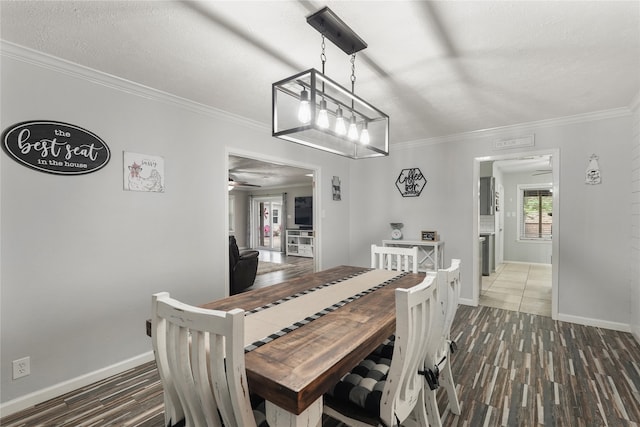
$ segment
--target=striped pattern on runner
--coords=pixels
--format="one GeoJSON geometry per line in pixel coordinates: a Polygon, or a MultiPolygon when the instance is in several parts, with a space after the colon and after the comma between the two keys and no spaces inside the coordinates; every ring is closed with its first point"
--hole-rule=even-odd
{"type": "MultiPolygon", "coordinates": [[[[301,320],[296,322],[246,346],[245,347],[245,353],[252,351],[309,323],[344,306],[349,303],[375,291],[403,277],[409,273],[401,271],[398,275],[381,283],[347,298],[335,303],[328,307],[301,320]]],[[[257,308],[247,312],[248,314],[258,312],[309,293],[337,284],[372,270],[368,269],[361,272],[353,274],[341,279],[320,285],[287,297],[272,303],[257,308]]]]}
{"type": "Polygon", "coordinates": [[[362,271],[351,274],[340,279],[336,280],[305,290],[278,300],[274,302],[249,310],[245,312],[245,316],[259,312],[263,310],[271,308],[275,306],[294,299],[313,292],[345,281],[363,274],[373,269],[363,269],[362,271]]]}

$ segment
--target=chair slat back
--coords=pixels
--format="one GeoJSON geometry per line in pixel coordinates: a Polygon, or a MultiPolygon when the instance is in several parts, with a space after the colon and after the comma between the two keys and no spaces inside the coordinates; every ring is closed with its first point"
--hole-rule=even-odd
{"type": "Polygon", "coordinates": [[[450,353],[451,345],[450,330],[458,307],[460,287],[460,259],[453,259],[450,267],[446,269],[440,269],[436,272],[429,272],[427,276],[437,277],[438,299],[434,322],[435,333],[431,335],[428,345],[427,355],[424,362],[425,371],[430,370],[441,373],[437,383],[425,381],[425,389],[426,411],[430,425],[442,426],[436,394],[438,386],[443,386],[447,389],[448,409],[455,414],[460,414],[460,407],[451,370],[450,353]]]}
{"type": "Polygon", "coordinates": [[[164,391],[165,409],[165,425],[173,425],[185,419],[186,426],[205,427],[243,427],[256,425],[246,387],[247,383],[244,360],[244,310],[235,309],[228,312],[204,309],[188,305],[171,298],[167,292],[152,295],[152,337],[154,352],[164,391]]]}
{"type": "Polygon", "coordinates": [[[373,244],[371,246],[371,267],[374,268],[390,270],[403,271],[417,273],[418,271],[418,247],[416,246],[410,248],[402,247],[380,246],[373,244]]]}
{"type": "Polygon", "coordinates": [[[408,289],[395,289],[396,307],[396,332],[392,360],[380,403],[380,416],[385,425],[396,425],[396,417],[401,420],[406,420],[414,410],[424,411],[424,400],[423,389],[424,377],[418,373],[423,367],[423,363],[428,349],[427,345],[433,332],[434,315],[437,311],[438,291],[435,281],[435,275],[428,275],[421,284],[408,289]]]}
{"type": "Polygon", "coordinates": [[[434,369],[435,365],[440,363],[445,358],[449,356],[450,331],[458,305],[459,295],[460,260],[454,258],[450,267],[446,269],[439,269],[438,272],[427,272],[428,277],[432,275],[436,278],[438,291],[438,307],[437,312],[434,317],[434,327],[437,331],[432,335],[428,347],[427,357],[425,361],[425,366],[430,369],[434,369]]]}
{"type": "Polygon", "coordinates": [[[450,268],[444,269],[438,269],[438,286],[440,290],[441,298],[446,298],[445,303],[444,335],[446,340],[450,340],[450,330],[459,304],[460,286],[460,269],[461,259],[452,259],[450,268]]]}

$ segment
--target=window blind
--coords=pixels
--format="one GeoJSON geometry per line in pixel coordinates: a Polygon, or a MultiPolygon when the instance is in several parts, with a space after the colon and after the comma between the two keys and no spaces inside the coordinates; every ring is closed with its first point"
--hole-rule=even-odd
{"type": "Polygon", "coordinates": [[[549,239],[552,235],[552,216],[553,206],[551,189],[547,188],[526,188],[521,190],[520,194],[521,202],[520,204],[521,208],[519,212],[519,235],[520,239],[549,239]]]}

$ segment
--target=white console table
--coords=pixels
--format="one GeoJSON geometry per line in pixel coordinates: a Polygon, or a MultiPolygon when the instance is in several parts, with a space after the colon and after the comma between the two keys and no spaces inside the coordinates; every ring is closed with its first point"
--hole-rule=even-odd
{"type": "Polygon", "coordinates": [[[382,240],[383,247],[384,246],[412,247],[417,246],[419,249],[419,258],[418,264],[419,271],[433,271],[443,267],[444,259],[444,241],[438,241],[406,240],[403,239],[399,240],[382,240]]]}

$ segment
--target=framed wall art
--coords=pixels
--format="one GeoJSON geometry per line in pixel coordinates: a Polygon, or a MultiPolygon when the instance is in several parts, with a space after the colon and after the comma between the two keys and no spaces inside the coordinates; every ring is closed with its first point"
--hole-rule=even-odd
{"type": "Polygon", "coordinates": [[[341,187],[340,178],[337,176],[333,176],[332,181],[332,196],[334,201],[340,201],[341,199],[341,187]]]}
{"type": "Polygon", "coordinates": [[[426,241],[436,241],[438,240],[438,236],[436,231],[421,231],[421,240],[426,241]]]}
{"type": "Polygon", "coordinates": [[[127,152],[123,152],[123,170],[124,190],[128,191],[151,192],[164,192],[164,177],[165,179],[164,161],[163,157],[127,152]]]}

